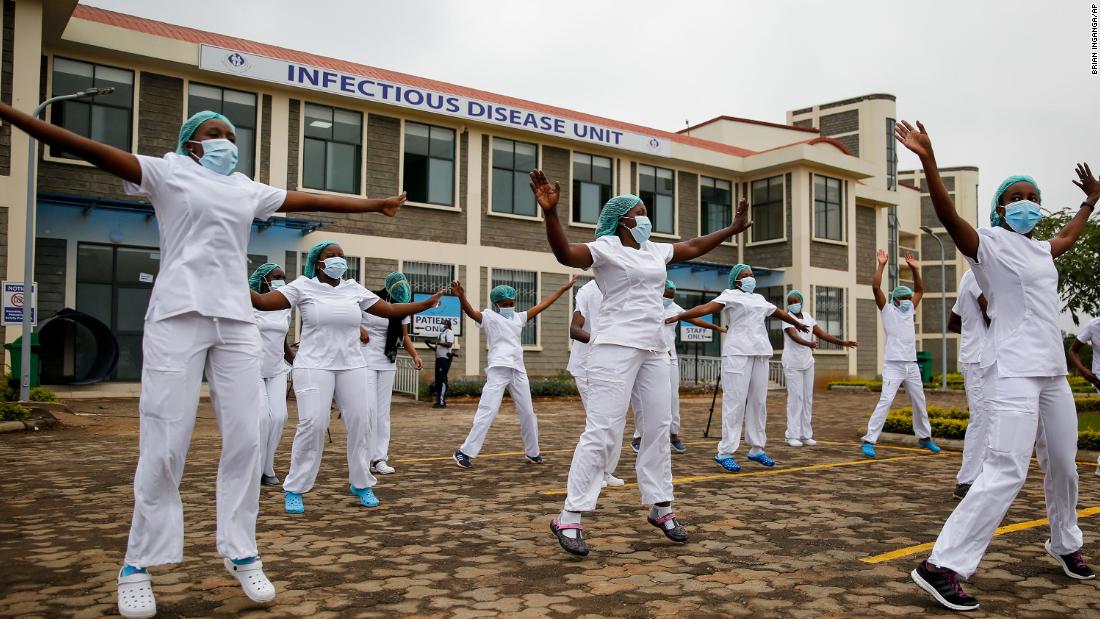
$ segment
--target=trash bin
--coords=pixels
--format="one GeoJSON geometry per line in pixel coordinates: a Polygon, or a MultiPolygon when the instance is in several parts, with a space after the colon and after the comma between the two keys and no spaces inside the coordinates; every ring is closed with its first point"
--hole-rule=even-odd
{"type": "MultiPolygon", "coordinates": [[[[21,336],[13,342],[3,346],[9,353],[11,357],[12,379],[8,382],[14,387],[18,387],[20,383],[22,370],[22,338],[21,336]]],[[[40,385],[39,341],[37,332],[31,332],[31,348],[30,387],[36,387],[40,385]]]]}
{"type": "Polygon", "coordinates": [[[933,374],[933,356],[931,352],[923,351],[918,351],[916,362],[920,370],[921,378],[923,383],[928,383],[932,382],[933,374]]]}

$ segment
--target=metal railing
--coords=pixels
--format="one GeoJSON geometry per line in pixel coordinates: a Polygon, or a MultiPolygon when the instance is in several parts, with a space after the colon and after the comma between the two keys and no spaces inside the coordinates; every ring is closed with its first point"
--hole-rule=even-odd
{"type": "Polygon", "coordinates": [[[416,368],[411,358],[403,357],[398,357],[396,361],[396,372],[393,390],[394,392],[412,396],[414,400],[418,400],[419,390],[419,372],[416,368]]]}
{"type": "Polygon", "coordinates": [[[769,383],[781,387],[785,387],[785,376],[781,361],[769,361],[769,383]]]}
{"type": "MultiPolygon", "coordinates": [[[[712,384],[719,379],[721,372],[721,357],[697,357],[679,356],[681,384],[712,384]]],[[[785,377],[781,361],[769,360],[769,382],[772,386],[785,387],[785,377]]]]}

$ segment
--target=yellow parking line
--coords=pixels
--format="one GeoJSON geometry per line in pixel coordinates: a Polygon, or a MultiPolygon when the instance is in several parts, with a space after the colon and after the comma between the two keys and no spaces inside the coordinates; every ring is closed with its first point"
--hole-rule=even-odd
{"type": "MultiPolygon", "coordinates": [[[[931,550],[934,546],[934,542],[916,545],[861,559],[864,563],[875,564],[892,560],[931,550]]],[[[995,530],[994,535],[997,536],[1046,525],[1050,522],[1047,518],[1042,518],[1003,526],[995,530]]],[[[1083,518],[1100,514],[1100,506],[1079,510],[1077,514],[1079,518],[1083,518]]]]}

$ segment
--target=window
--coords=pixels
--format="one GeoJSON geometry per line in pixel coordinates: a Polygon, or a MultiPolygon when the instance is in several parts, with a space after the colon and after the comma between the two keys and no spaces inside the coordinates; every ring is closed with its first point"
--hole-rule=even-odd
{"type": "Polygon", "coordinates": [[[305,114],[302,184],[307,188],[354,194],[360,194],[362,127],[362,113],[315,104],[305,103],[305,114]]]}
{"type": "Polygon", "coordinates": [[[819,175],[814,175],[813,197],[814,203],[814,234],[815,238],[839,241],[844,241],[843,217],[844,211],[840,180],[819,175]]]}
{"type": "MultiPolygon", "coordinates": [[[[839,288],[815,286],[815,318],[818,325],[827,333],[841,339],[845,338],[844,319],[844,288],[839,288]]],[[[819,350],[843,350],[840,346],[823,341],[819,341],[819,350]]]]}
{"type": "MultiPolygon", "coordinates": [[[[676,340],[677,354],[679,358],[691,357],[693,365],[688,366],[688,377],[684,380],[691,380],[689,376],[699,376],[700,369],[697,360],[701,358],[719,358],[721,354],[721,334],[712,331],[712,338],[710,342],[685,342],[680,339],[678,331],[676,340]]],[[[673,300],[680,306],[687,309],[713,301],[721,292],[677,289],[673,300]]],[[[721,325],[721,311],[713,314],[704,316],[700,319],[721,325]]],[[[677,331],[681,327],[677,325],[677,331]]]]}
{"type": "MultiPolygon", "coordinates": [[[[575,307],[575,299],[580,289],[589,282],[594,280],[594,276],[578,275],[577,280],[572,289],[571,294],[571,298],[574,303],[574,309],[575,307]]],[[[570,321],[572,318],[572,310],[570,316],[570,321]]]]}
{"type": "MultiPolygon", "coordinates": [[[[507,285],[512,287],[516,290],[517,296],[515,303],[516,312],[524,311],[538,303],[538,276],[536,272],[493,268],[491,272],[492,277],[489,289],[486,293],[486,298],[493,287],[500,285],[507,285]]],[[[522,345],[531,346],[537,345],[537,318],[526,323],[521,334],[522,345]]]]}
{"type": "MultiPolygon", "coordinates": [[[[94,87],[115,89],[111,94],[76,100],[63,101],[51,106],[51,122],[90,139],[130,152],[132,141],[134,75],[132,71],[55,57],[53,64],[53,96],[70,94],[94,87]]],[[[50,152],[52,156],[74,158],[58,149],[51,147],[50,152]]]]}
{"type": "Polygon", "coordinates": [[[753,242],[761,242],[785,238],[784,221],[784,176],[779,175],[765,179],[756,180],[751,183],[752,207],[752,221],[751,236],[753,242]]]}
{"type": "Polygon", "coordinates": [[[895,132],[896,119],[886,118],[886,166],[887,170],[886,174],[887,190],[896,190],[897,184],[897,156],[895,132]]]}
{"type": "Polygon", "coordinates": [[[529,172],[537,168],[537,146],[533,144],[494,137],[492,141],[493,145],[492,160],[492,212],[536,217],[538,209],[534,196],[529,187],[529,172]]]}
{"type": "MultiPolygon", "coordinates": [[[[776,318],[768,317],[765,321],[768,333],[769,339],[774,350],[781,350],[784,345],[783,330],[790,325],[776,318]]],[[[765,297],[767,301],[775,305],[780,308],[786,308],[785,296],[788,294],[784,285],[756,288],[757,293],[765,297]]]]}
{"type": "Polygon", "coordinates": [[[405,122],[404,164],[404,185],[410,201],[445,206],[454,206],[455,162],[455,133],[453,129],[410,122],[405,122]]]}
{"type": "Polygon", "coordinates": [[[639,165],[639,196],[647,207],[653,226],[653,231],[661,233],[675,234],[675,211],[673,202],[674,190],[674,175],[672,170],[645,165],[639,165]]]}
{"type": "Polygon", "coordinates": [[[239,152],[238,164],[236,170],[250,177],[255,175],[255,149],[257,118],[257,98],[255,94],[195,83],[190,83],[188,95],[188,114],[194,114],[200,111],[208,110],[220,113],[229,118],[236,130],[236,142],[239,152]]]}
{"type": "Polygon", "coordinates": [[[573,153],[572,222],[577,223],[596,224],[601,207],[612,197],[612,163],[610,158],[580,153],[573,153]]]}
{"type": "Polygon", "coordinates": [[[700,181],[701,234],[706,235],[727,227],[731,224],[732,214],[732,198],[731,183],[728,181],[701,176],[700,181]]]}

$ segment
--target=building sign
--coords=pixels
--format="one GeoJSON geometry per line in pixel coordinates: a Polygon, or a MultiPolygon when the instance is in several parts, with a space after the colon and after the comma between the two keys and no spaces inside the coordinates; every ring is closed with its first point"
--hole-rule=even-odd
{"type": "MultiPolygon", "coordinates": [[[[2,325],[9,326],[22,324],[25,299],[23,282],[16,282],[2,281],[2,292],[3,308],[2,325]]],[[[31,317],[32,325],[37,325],[36,305],[37,285],[36,282],[33,286],[33,298],[31,304],[31,317]]]]}
{"type": "Polygon", "coordinates": [[[713,338],[713,331],[707,328],[697,326],[691,323],[680,321],[680,338],[682,342],[711,342],[713,338]]]}
{"type": "Polygon", "coordinates": [[[199,65],[201,69],[246,77],[293,87],[302,88],[475,121],[488,123],[561,138],[664,157],[670,156],[670,141],[666,138],[631,132],[556,115],[412,86],[213,46],[201,45],[199,65]]]}
{"type": "MultiPolygon", "coordinates": [[[[461,335],[461,307],[458,297],[446,295],[440,298],[440,304],[436,307],[413,315],[411,334],[417,336],[436,337],[442,332],[444,320],[450,320],[453,334],[457,337],[461,335]]],[[[413,296],[413,302],[419,302],[429,298],[433,295],[418,293],[413,296]]]]}

